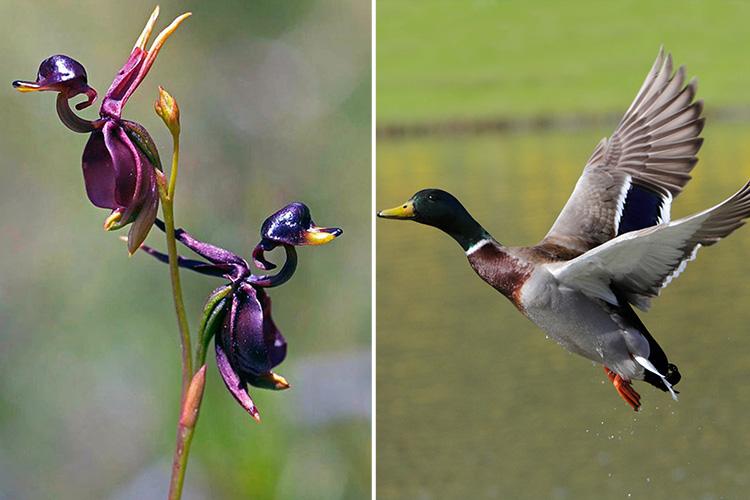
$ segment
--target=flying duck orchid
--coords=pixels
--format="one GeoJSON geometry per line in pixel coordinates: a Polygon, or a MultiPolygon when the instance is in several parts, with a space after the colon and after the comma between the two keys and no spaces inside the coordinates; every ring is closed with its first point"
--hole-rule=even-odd
{"type": "MultiPolygon", "coordinates": [[[[281,390],[289,388],[287,379],[271,371],[286,358],[287,343],[271,317],[271,301],[265,289],[281,285],[290,279],[297,267],[296,246],[326,244],[343,233],[339,228],[318,227],[312,220],[308,206],[295,201],[268,217],[262,225],[261,240],[252,252],[255,265],[264,270],[275,269],[275,265],[265,259],[265,253],[279,247],[285,249],[286,259],[281,269],[274,275],[253,275],[247,261],[232,252],[198,240],[182,229],[175,230],[176,240],[206,260],[204,261],[179,257],[179,266],[202,274],[226,278],[230,283],[214,290],[207,301],[201,326],[201,352],[198,356],[200,363],[210,339],[214,336],[217,365],[226,386],[238,403],[256,420],[260,420],[259,413],[248,392],[247,385],[266,389],[281,390]]],[[[163,262],[168,262],[168,255],[142,244],[141,249],[163,262]]],[[[164,224],[157,218],[156,225],[164,231],[164,224]]]]}
{"type": "Polygon", "coordinates": [[[118,72],[102,100],[98,119],[91,121],[78,116],[70,107],[69,100],[83,93],[88,98],[74,107],[78,110],[91,106],[98,93],[89,86],[85,67],[67,55],[54,55],[42,61],[35,81],[14,80],[13,85],[20,92],[53,91],[58,93],[56,104],[58,116],[67,127],[76,132],[91,134],[83,152],[82,165],[87,196],[95,206],[112,210],[103,227],[108,230],[118,229],[132,223],[128,236],[128,249],[132,254],[146,238],[156,217],[159,203],[159,185],[162,167],[154,141],[142,125],[122,118],[122,112],[127,101],[147,75],[165,41],[191,13],[186,13],[177,18],[157,36],[150,48],[145,48],[159,14],[158,6],[153,12],[124,65],[118,72]]]}

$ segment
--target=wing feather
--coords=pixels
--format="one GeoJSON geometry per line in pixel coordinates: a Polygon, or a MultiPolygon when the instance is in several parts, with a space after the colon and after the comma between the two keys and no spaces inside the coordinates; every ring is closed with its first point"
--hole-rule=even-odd
{"type": "Polygon", "coordinates": [[[623,206],[628,198],[628,190],[633,186],[641,186],[652,191],[662,199],[658,210],[669,210],[668,204],[680,193],[691,177],[690,173],[697,161],[696,155],[702,144],[701,132],[704,124],[702,101],[694,101],[697,86],[695,78],[686,84],[686,72],[683,66],[674,71],[671,55],[666,55],[662,48],[635,98],[610,138],[603,138],[593,152],[570,198],[542,243],[560,245],[582,253],[616,237],[623,206]]]}
{"type": "Polygon", "coordinates": [[[587,295],[618,305],[615,290],[623,293],[629,302],[642,309],[647,309],[651,298],[658,296],[661,290],[682,272],[689,261],[693,260],[701,247],[712,245],[742,226],[750,215],[750,181],[731,197],[715,207],[688,217],[624,234],[567,262],[551,264],[547,267],[561,284],[579,290],[587,295]]]}

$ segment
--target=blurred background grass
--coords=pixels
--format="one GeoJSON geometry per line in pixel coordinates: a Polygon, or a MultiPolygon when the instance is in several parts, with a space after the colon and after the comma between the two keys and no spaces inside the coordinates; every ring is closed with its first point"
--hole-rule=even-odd
{"type": "MultiPolygon", "coordinates": [[[[745,227],[717,246],[704,250],[641,318],[683,373],[679,403],[640,382],[643,412],[635,414],[620,400],[598,366],[563,351],[470,270],[459,247],[439,231],[415,224],[380,220],[377,224],[377,483],[379,498],[453,499],[458,498],[693,498],[698,499],[745,498],[750,483],[749,387],[741,382],[750,367],[750,282],[750,231],[745,227]]],[[[413,1],[380,0],[377,4],[377,120],[379,131],[402,130],[402,135],[378,133],[377,206],[392,207],[423,187],[440,187],[455,193],[490,232],[507,245],[533,244],[545,234],[568,197],[597,141],[610,133],[636,93],[662,44],[700,80],[698,93],[709,117],[694,179],[673,205],[675,218],[709,207],[738,189],[750,176],[750,72],[746,60],[750,4],[742,2],[648,1],[593,2],[413,1]],[[475,123],[508,123],[504,133],[469,134],[475,123]],[[554,119],[582,113],[594,117],[573,127],[554,127],[567,121],[554,119]],[[554,126],[534,127],[535,119],[554,126]]]]}
{"type": "MultiPolygon", "coordinates": [[[[278,369],[294,386],[289,392],[252,391],[264,420],[257,426],[227,393],[210,359],[208,387],[188,471],[186,498],[362,498],[370,492],[370,3],[358,1],[161,2],[159,29],[185,10],[195,13],[166,44],[149,76],[128,104],[124,116],[146,125],[166,159],[171,154],[169,136],[151,109],[159,83],[176,97],[183,113],[182,158],[176,205],[177,222],[199,237],[248,256],[264,218],[291,200],[305,200],[319,224],[343,226],[344,236],[326,248],[302,249],[296,279],[271,293],[276,321],[290,343],[288,358],[278,369]]],[[[0,498],[164,498],[178,410],[179,350],[166,267],[140,254],[128,259],[122,241],[100,229],[106,213],[89,205],[83,186],[79,160],[87,137],[67,131],[56,119],[53,94],[20,95],[9,86],[13,79],[33,79],[41,59],[58,52],[81,60],[101,97],[128,54],[154,5],[153,1],[0,2],[4,92],[0,92],[0,152],[0,231],[3,249],[0,264],[0,498]]],[[[185,273],[183,286],[194,329],[205,297],[218,280],[185,273]]],[[[148,243],[163,249],[163,239],[154,231],[148,243]]],[[[83,114],[95,117],[98,103],[83,114]]]]}
{"type": "Polygon", "coordinates": [[[503,116],[519,117],[536,114],[623,111],[641,82],[661,43],[674,54],[679,63],[689,62],[689,68],[701,68],[700,86],[700,96],[712,107],[750,103],[749,79],[744,48],[750,43],[746,22],[750,14],[750,3],[735,1],[672,0],[656,2],[625,0],[615,2],[539,0],[531,3],[493,0],[471,0],[458,4],[450,0],[419,0],[408,2],[381,0],[377,1],[377,123],[381,125],[455,119],[473,119],[503,116]]]}

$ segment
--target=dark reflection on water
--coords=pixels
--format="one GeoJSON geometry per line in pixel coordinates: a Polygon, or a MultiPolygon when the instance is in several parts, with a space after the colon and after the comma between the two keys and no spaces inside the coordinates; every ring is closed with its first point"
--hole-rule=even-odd
{"type": "MultiPolygon", "coordinates": [[[[409,222],[377,221],[377,431],[378,497],[385,498],[560,498],[662,498],[668,493],[677,498],[739,498],[750,488],[750,387],[745,378],[750,370],[750,262],[750,230],[744,228],[724,242],[700,252],[697,261],[656,300],[651,312],[640,315],[683,374],[680,402],[675,403],[664,393],[638,382],[644,408],[636,415],[619,399],[599,366],[564,351],[521,315],[504,298],[474,276],[457,245],[439,231],[409,222]]],[[[408,141],[384,141],[378,147],[378,207],[392,207],[422,187],[440,187],[453,192],[499,241],[514,245],[534,243],[544,235],[568,196],[597,140],[610,131],[601,129],[567,134],[518,135],[408,141]]],[[[694,179],[672,208],[676,218],[713,205],[738,189],[750,175],[750,127],[709,124],[694,179]]]]}

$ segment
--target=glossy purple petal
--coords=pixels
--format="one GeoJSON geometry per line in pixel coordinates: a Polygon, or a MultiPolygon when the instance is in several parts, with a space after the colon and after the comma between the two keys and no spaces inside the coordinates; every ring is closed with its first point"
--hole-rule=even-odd
{"type": "Polygon", "coordinates": [[[270,316],[271,308],[270,300],[262,289],[257,289],[247,283],[241,283],[238,289],[233,293],[231,305],[218,338],[234,366],[242,373],[258,375],[268,372],[284,360],[286,353],[286,342],[270,316]]]}
{"type": "Polygon", "coordinates": [[[87,194],[92,203],[98,207],[112,209],[114,214],[107,219],[106,229],[116,229],[133,222],[128,238],[128,248],[131,254],[143,243],[157,215],[159,199],[155,168],[142,150],[135,144],[119,123],[113,120],[106,120],[102,129],[93,131],[85,148],[82,160],[83,171],[87,194]]]}
{"type": "Polygon", "coordinates": [[[230,342],[227,351],[236,367],[242,371],[257,374],[264,373],[270,370],[273,366],[270,362],[267,346],[264,337],[262,307],[257,298],[256,291],[253,286],[242,286],[234,293],[232,307],[226,321],[227,336],[230,342]]]}
{"type": "Polygon", "coordinates": [[[271,311],[271,299],[262,288],[257,288],[257,296],[262,306],[263,322],[264,341],[268,350],[268,355],[271,365],[275,367],[281,363],[285,359],[287,351],[287,344],[285,339],[279,330],[272,318],[271,311]]]}
{"type": "Polygon", "coordinates": [[[97,130],[92,133],[85,147],[82,159],[83,173],[87,195],[94,205],[101,208],[117,208],[114,195],[115,191],[115,178],[112,159],[105,143],[103,131],[97,130]]]}
{"type": "Polygon", "coordinates": [[[256,420],[260,420],[259,413],[247,390],[247,384],[238,374],[233,367],[220,342],[215,342],[216,358],[218,369],[227,388],[240,405],[256,420]]]}
{"type": "MultiPolygon", "coordinates": [[[[217,334],[215,338],[215,343],[221,343],[223,350],[231,361],[235,359],[234,350],[235,352],[233,335],[236,318],[240,304],[240,300],[236,293],[233,292],[230,299],[227,312],[224,318],[221,330],[217,334]]],[[[238,369],[236,362],[233,362],[233,366],[238,369]]]]}
{"type": "Polygon", "coordinates": [[[138,196],[143,183],[143,172],[144,166],[139,153],[137,149],[121,127],[116,122],[108,120],[104,127],[104,140],[111,158],[113,167],[113,174],[115,178],[115,188],[114,197],[117,204],[122,207],[129,207],[138,196]]]}
{"type": "Polygon", "coordinates": [[[151,189],[154,193],[149,192],[149,188],[155,188],[155,173],[153,167],[145,156],[132,142],[117,122],[107,120],[102,130],[93,132],[85,148],[82,161],[87,193],[92,203],[99,207],[112,209],[125,208],[126,212],[123,218],[125,222],[129,221],[141,207],[146,198],[159,193],[151,189]]]}
{"type": "Polygon", "coordinates": [[[136,187],[140,187],[142,176],[143,165],[135,148],[119,125],[113,121],[107,121],[102,130],[93,132],[85,148],[82,161],[84,178],[88,195],[93,204],[100,207],[113,209],[131,206],[136,187]]]}
{"type": "Polygon", "coordinates": [[[94,205],[104,208],[125,208],[128,213],[122,218],[127,221],[140,206],[145,199],[144,184],[150,185],[151,181],[155,182],[155,174],[153,168],[143,154],[133,143],[122,128],[115,122],[108,119],[102,130],[93,132],[83,152],[83,174],[86,185],[86,192],[94,205]]]}
{"type": "Polygon", "coordinates": [[[249,400],[246,383],[262,388],[279,390],[289,388],[288,383],[281,377],[274,375],[270,370],[284,360],[287,350],[287,344],[271,317],[271,301],[263,289],[254,287],[242,281],[232,295],[221,329],[216,333],[215,342],[218,363],[226,384],[238,402],[246,408],[249,400]]]}

